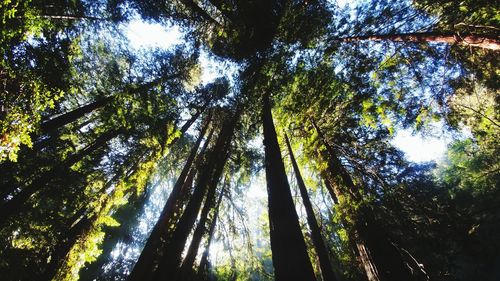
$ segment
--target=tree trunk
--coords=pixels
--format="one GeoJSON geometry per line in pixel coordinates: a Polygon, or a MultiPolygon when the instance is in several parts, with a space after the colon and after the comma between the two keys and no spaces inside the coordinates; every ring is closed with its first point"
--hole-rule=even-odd
{"type": "Polygon", "coordinates": [[[294,155],[287,135],[285,133],[285,139],[286,143],[289,153],[294,172],[303,202],[307,215],[307,219],[311,232],[312,241],[316,250],[318,257],[321,270],[321,274],[324,281],[335,281],[336,279],[334,272],[333,272],[329,257],[328,252],[321,234],[321,230],[316,219],[312,205],[304,182],[294,155]]]}
{"type": "Polygon", "coordinates": [[[459,33],[447,32],[424,32],[420,33],[407,33],[397,34],[375,35],[357,36],[341,38],[337,40],[344,42],[350,42],[367,40],[376,41],[381,41],[385,40],[397,42],[433,42],[453,44],[458,44],[466,46],[488,49],[496,51],[500,51],[500,41],[498,36],[486,36],[467,34],[460,35],[459,33]]]}
{"type": "Polygon", "coordinates": [[[106,97],[93,102],[53,118],[42,123],[40,128],[42,134],[50,133],[68,124],[77,120],[82,117],[86,114],[105,106],[112,100],[112,97],[106,97]]]}
{"type": "Polygon", "coordinates": [[[192,273],[194,261],[195,261],[202,239],[208,229],[206,225],[209,219],[208,214],[213,208],[214,212],[212,221],[214,221],[217,215],[220,202],[222,198],[223,192],[223,188],[222,188],[218,198],[217,203],[215,203],[215,187],[213,190],[213,194],[208,193],[196,228],[194,232],[192,240],[189,248],[182,264],[181,270],[181,274],[185,276],[192,273]],[[214,203],[216,204],[215,207],[214,209],[214,203]]]}
{"type": "Polygon", "coordinates": [[[182,3],[187,7],[195,14],[200,17],[204,20],[209,21],[207,22],[213,23],[217,25],[219,25],[221,24],[214,19],[214,18],[198,5],[195,1],[191,0],[181,0],[182,3]]]}
{"type": "MultiPolygon", "coordinates": [[[[205,110],[208,106],[210,102],[211,101],[207,101],[203,106],[203,107],[196,112],[191,118],[184,123],[180,130],[180,135],[174,138],[170,143],[164,145],[168,145],[170,146],[176,143],[178,139],[186,133],[186,132],[190,127],[199,117],[205,110]]],[[[211,120],[212,116],[211,112],[210,114],[209,112],[209,119],[211,120]]],[[[162,151],[166,148],[162,146],[162,151]]],[[[168,139],[168,136],[166,136],[166,139],[168,139]]]]}
{"type": "MultiPolygon", "coordinates": [[[[391,242],[382,229],[378,225],[373,214],[373,210],[368,206],[362,205],[351,215],[354,222],[350,225],[343,223],[348,229],[350,236],[356,247],[354,250],[359,256],[358,257],[365,271],[366,277],[371,281],[414,280],[412,270],[404,260],[398,250],[391,242]]],[[[341,162],[336,153],[326,140],[323,134],[313,118],[311,121],[327,149],[329,179],[335,187],[336,197],[349,196],[354,203],[362,204],[362,196],[348,172],[341,162]]]]}
{"type": "Polygon", "coordinates": [[[265,94],[263,100],[263,107],[262,116],[264,132],[265,159],[266,177],[268,197],[270,236],[271,240],[272,257],[276,281],[287,281],[291,280],[314,281],[316,280],[313,269],[302,234],[282,159],[272,118],[271,107],[268,94],[265,94]]]}
{"type": "Polygon", "coordinates": [[[331,146],[313,118],[310,119],[310,120],[326,148],[326,153],[324,153],[323,158],[325,158],[328,163],[328,170],[326,174],[327,179],[330,184],[327,187],[334,189],[329,192],[334,194],[337,200],[343,195],[349,195],[359,202],[361,199],[361,194],[354,184],[348,172],[344,168],[340,160],[337,156],[332,146],[331,146]]]}
{"type": "MultiPolygon", "coordinates": [[[[188,173],[191,169],[199,147],[208,127],[208,121],[207,123],[200,132],[200,134],[190,153],[182,170],[165,204],[161,214],[150,235],[145,245],[137,262],[127,280],[144,280],[147,275],[152,273],[158,255],[157,251],[162,237],[164,237],[167,232],[170,225],[169,223],[173,213],[174,213],[182,194],[182,190],[188,177],[188,173]]],[[[211,130],[200,153],[202,156],[213,134],[213,130],[211,130]]]]}
{"type": "Polygon", "coordinates": [[[220,205],[221,204],[224,192],[224,188],[220,194],[218,200],[212,220],[210,227],[205,249],[202,255],[198,269],[198,277],[203,276],[208,270],[208,260],[209,250],[215,231],[216,223],[217,223],[220,205]]]}
{"type": "Polygon", "coordinates": [[[193,227],[200,209],[203,199],[208,189],[210,193],[216,186],[222,174],[223,169],[227,161],[229,148],[236,124],[240,114],[239,109],[236,113],[237,116],[229,117],[223,125],[214,148],[211,152],[209,158],[204,166],[197,182],[196,187],[185,210],[175,228],[163,251],[164,255],[154,276],[154,280],[163,280],[174,279],[178,276],[182,253],[190,232],[193,227]]]}

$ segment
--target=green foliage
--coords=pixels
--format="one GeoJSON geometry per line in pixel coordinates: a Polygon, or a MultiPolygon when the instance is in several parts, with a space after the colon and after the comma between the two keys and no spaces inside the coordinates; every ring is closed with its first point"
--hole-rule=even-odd
{"type": "MultiPolygon", "coordinates": [[[[400,259],[421,280],[493,280],[499,257],[499,160],[498,52],[431,43],[399,44],[372,42],[341,42],[338,38],[367,34],[386,34],[427,30],[496,37],[500,21],[498,8],[492,1],[438,1],[416,0],[412,2],[377,0],[360,2],[354,9],[334,7],[329,1],[225,1],[157,1],[117,0],[92,3],[71,0],[27,1],[4,0],[1,4],[0,41],[0,209],[11,212],[0,220],[0,272],[11,280],[78,280],[81,269],[91,264],[98,268],[114,243],[132,233],[130,229],[145,199],[148,185],[155,174],[168,174],[170,181],[176,177],[194,140],[182,125],[201,126],[207,112],[212,112],[212,128],[218,127],[230,111],[242,112],[229,148],[229,161],[223,172],[227,185],[213,242],[221,252],[219,260],[211,260],[208,276],[223,280],[274,280],[267,214],[261,211],[266,201],[249,196],[262,170],[263,154],[260,144],[262,96],[271,96],[277,135],[288,134],[298,157],[327,244],[333,267],[341,280],[361,280],[365,274],[354,244],[363,242],[376,258],[377,250],[370,249],[370,236],[358,237],[359,231],[372,226],[378,236],[395,247],[400,259]],[[410,164],[390,142],[398,127],[413,127],[425,131],[427,123],[443,120],[450,129],[471,133],[450,144],[446,161],[435,166],[410,164]],[[188,34],[183,44],[169,50],[153,49],[135,50],[129,47],[117,19],[126,22],[135,13],[150,21],[181,26],[188,34]],[[204,66],[199,59],[200,50],[225,62],[238,62],[239,73],[233,77],[223,77],[207,85],[200,84],[204,66]],[[59,118],[64,121],[48,129],[43,126],[59,118]]],[[[192,193],[188,186],[176,215],[180,215],[192,193]]],[[[130,261],[123,261],[124,272],[129,272],[130,261]]],[[[316,256],[310,242],[308,252],[316,256]]]]}

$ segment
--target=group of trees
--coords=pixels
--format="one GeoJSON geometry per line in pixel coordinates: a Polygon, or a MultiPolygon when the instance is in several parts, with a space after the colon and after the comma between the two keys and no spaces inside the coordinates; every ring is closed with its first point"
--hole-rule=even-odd
{"type": "Polygon", "coordinates": [[[84,268],[102,264],[101,246],[108,250],[129,229],[149,194],[153,175],[171,173],[174,177],[169,195],[137,261],[120,275],[100,276],[104,279],[153,280],[355,280],[378,281],[415,280],[497,280],[500,257],[499,126],[498,88],[499,12],[493,1],[399,1],[383,0],[361,1],[352,7],[324,0],[206,0],[12,1],[1,3],[0,126],[0,274],[7,280],[77,280],[84,268]],[[267,229],[271,255],[257,254],[257,263],[237,263],[231,238],[245,240],[252,256],[251,233],[258,230],[246,228],[244,193],[259,170],[265,172],[267,191],[267,229]],[[392,143],[395,130],[408,127],[425,133],[430,124],[439,121],[449,132],[468,132],[450,144],[444,163],[410,163],[392,143]],[[184,42],[172,49],[130,49],[122,32],[123,24],[138,16],[155,23],[180,26],[186,34],[184,42]],[[200,84],[201,51],[238,65],[236,75],[200,84]],[[220,239],[231,256],[229,264],[210,262],[210,246],[220,239]],[[254,146],[255,140],[263,142],[262,150],[254,146]]]}

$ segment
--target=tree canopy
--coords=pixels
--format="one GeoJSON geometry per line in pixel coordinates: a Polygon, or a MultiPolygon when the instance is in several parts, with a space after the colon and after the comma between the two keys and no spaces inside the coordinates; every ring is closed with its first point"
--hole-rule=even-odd
{"type": "Polygon", "coordinates": [[[497,280],[500,276],[500,142],[499,79],[500,13],[494,1],[360,0],[354,2],[318,0],[97,0],[3,1],[0,6],[0,273],[4,280],[228,280],[417,281],[440,280],[497,280]],[[436,125],[449,139],[445,156],[439,161],[416,163],[408,160],[394,139],[402,130],[425,136],[432,134],[436,125]],[[182,40],[167,47],[136,47],[128,37],[133,21],[165,30],[179,29],[182,40]]]}

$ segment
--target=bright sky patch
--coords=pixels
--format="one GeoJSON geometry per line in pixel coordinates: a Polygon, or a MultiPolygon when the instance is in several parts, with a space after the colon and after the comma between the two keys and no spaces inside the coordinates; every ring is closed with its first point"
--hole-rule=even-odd
{"type": "Polygon", "coordinates": [[[149,23],[139,20],[134,20],[125,25],[126,34],[131,46],[136,49],[145,48],[158,48],[167,49],[183,42],[183,33],[180,31],[179,26],[174,25],[167,27],[157,23],[149,23]]]}

